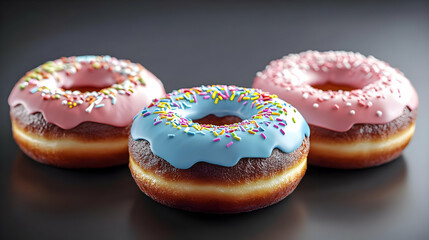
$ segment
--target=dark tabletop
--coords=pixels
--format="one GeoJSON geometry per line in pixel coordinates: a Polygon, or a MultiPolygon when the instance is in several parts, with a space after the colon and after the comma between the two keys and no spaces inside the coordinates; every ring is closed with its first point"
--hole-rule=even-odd
{"type": "Polygon", "coordinates": [[[186,4],[180,1],[160,1],[156,4],[139,1],[89,1],[54,2],[35,2],[2,1],[1,10],[0,94],[1,98],[1,159],[0,163],[1,209],[1,239],[249,239],[284,239],[289,237],[303,239],[428,239],[429,235],[429,93],[429,5],[423,1],[361,1],[349,3],[328,0],[293,3],[239,1],[233,4],[219,0],[216,4],[205,1],[196,1],[186,4]],[[309,49],[358,51],[365,55],[373,55],[400,69],[411,80],[419,95],[420,104],[415,136],[399,158],[383,166],[359,171],[340,171],[310,167],[294,193],[276,205],[250,213],[220,216],[190,213],[164,207],[145,196],[134,183],[127,166],[101,170],[65,170],[38,164],[24,155],[12,139],[6,99],[15,82],[27,71],[46,61],[63,56],[91,54],[107,54],[141,63],[162,80],[168,92],[175,89],[216,83],[240,85],[250,87],[256,72],[262,70],[270,60],[309,49]]]}

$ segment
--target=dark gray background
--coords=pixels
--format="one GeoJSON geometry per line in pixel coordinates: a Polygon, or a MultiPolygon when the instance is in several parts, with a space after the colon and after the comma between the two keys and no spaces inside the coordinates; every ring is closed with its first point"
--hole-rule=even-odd
{"type": "Polygon", "coordinates": [[[172,1],[153,3],[130,1],[104,1],[36,2],[3,1],[1,7],[1,89],[1,170],[0,175],[1,197],[1,239],[131,239],[135,238],[202,239],[282,239],[290,237],[305,239],[426,239],[429,235],[429,151],[429,111],[429,4],[422,1],[371,1],[347,2],[326,0],[295,3],[239,1],[235,3],[199,1],[187,3],[172,1]],[[310,168],[295,192],[277,205],[250,213],[225,216],[204,215],[174,210],[155,203],[138,190],[126,167],[89,171],[64,170],[37,164],[23,154],[12,139],[6,99],[15,82],[27,71],[46,61],[63,56],[90,54],[107,54],[141,63],[161,79],[167,91],[180,88],[213,83],[233,84],[250,87],[256,72],[263,69],[270,60],[309,49],[356,51],[382,59],[403,71],[417,89],[420,101],[416,135],[400,158],[382,167],[356,171],[341,171],[310,168]]]}

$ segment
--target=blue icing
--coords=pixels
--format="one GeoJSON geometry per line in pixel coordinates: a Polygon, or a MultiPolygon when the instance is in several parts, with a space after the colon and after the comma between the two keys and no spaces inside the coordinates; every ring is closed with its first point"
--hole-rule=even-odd
{"type": "Polygon", "coordinates": [[[198,162],[205,162],[227,167],[234,166],[242,158],[248,157],[259,158],[265,158],[270,156],[273,149],[277,148],[286,153],[290,153],[299,148],[305,136],[309,137],[310,132],[308,124],[299,112],[289,104],[274,96],[257,90],[231,86],[216,85],[175,91],[165,98],[157,100],[134,117],[134,121],[131,128],[131,134],[134,140],[143,139],[149,141],[153,153],[167,161],[176,168],[186,169],[198,162]],[[219,117],[230,115],[239,116],[244,121],[240,123],[223,126],[208,125],[193,123],[191,119],[200,119],[212,113],[219,117]],[[235,130],[231,133],[226,132],[221,135],[222,130],[235,130]],[[236,96],[231,102],[232,94],[236,96]],[[241,92],[243,98],[239,97],[241,92]],[[288,112],[285,115],[284,109],[288,112]]]}

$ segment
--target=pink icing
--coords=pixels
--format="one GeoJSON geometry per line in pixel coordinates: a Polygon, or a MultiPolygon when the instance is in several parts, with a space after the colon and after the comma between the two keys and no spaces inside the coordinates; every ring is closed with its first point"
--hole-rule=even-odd
{"type": "Polygon", "coordinates": [[[415,90],[407,78],[398,70],[393,68],[388,64],[371,56],[367,57],[357,53],[338,51],[322,52],[308,51],[298,54],[292,54],[271,62],[263,72],[258,72],[254,82],[253,87],[276,94],[282,99],[291,103],[301,112],[309,124],[339,132],[344,132],[348,130],[355,124],[383,124],[391,121],[403,114],[404,108],[407,107],[412,110],[417,109],[418,105],[418,97],[415,90]],[[312,87],[311,85],[320,85],[329,83],[354,87],[353,91],[324,91],[312,87]]]}
{"type": "MultiPolygon", "coordinates": [[[[54,124],[64,129],[71,129],[83,122],[93,122],[111,125],[118,127],[124,127],[131,123],[134,115],[143,108],[151,103],[152,99],[161,97],[166,94],[164,88],[160,80],[156,78],[153,74],[138,64],[131,63],[125,60],[119,60],[109,57],[107,61],[101,59],[102,67],[94,68],[91,62],[76,62],[74,57],[70,57],[71,61],[78,67],[59,70],[48,75],[48,78],[38,81],[35,79],[28,79],[33,71],[26,74],[14,87],[9,97],[8,102],[11,107],[21,104],[31,113],[41,112],[48,123],[54,124]],[[114,89],[110,90],[108,94],[100,93],[103,91],[89,93],[73,92],[64,91],[60,88],[92,87],[108,89],[111,85],[118,83],[119,80],[123,82],[126,89],[118,91],[114,89]],[[90,102],[84,100],[88,94],[94,94],[99,96],[99,101],[95,101],[92,108],[90,102]],[[130,81],[126,78],[135,79],[138,77],[144,78],[144,83],[136,81],[130,81]],[[49,99],[55,95],[56,91],[61,93],[58,99],[49,99]],[[31,91],[35,86],[40,87],[39,91],[32,93],[31,91]],[[73,104],[69,107],[69,102],[73,104]],[[76,106],[72,105],[76,102],[76,106]]],[[[56,64],[62,64],[63,59],[59,59],[52,62],[56,64]]],[[[42,69],[44,65],[38,68],[42,69]]]]}

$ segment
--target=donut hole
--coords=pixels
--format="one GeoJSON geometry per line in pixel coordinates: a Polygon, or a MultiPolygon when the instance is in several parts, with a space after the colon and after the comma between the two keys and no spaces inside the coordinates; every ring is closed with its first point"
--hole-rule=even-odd
{"type": "Polygon", "coordinates": [[[78,71],[71,74],[64,71],[57,73],[59,74],[58,83],[57,82],[58,87],[67,90],[85,92],[99,91],[105,88],[107,88],[115,84],[122,82],[124,79],[119,73],[115,73],[103,68],[96,69],[92,68],[89,64],[82,64],[82,68],[78,71]]]}
{"type": "Polygon", "coordinates": [[[351,91],[359,88],[357,87],[356,87],[348,85],[344,85],[330,82],[325,82],[327,83],[319,84],[313,84],[311,85],[313,88],[325,91],[330,91],[328,90],[335,91],[340,91],[338,90],[347,91],[351,91]]]}
{"type": "Polygon", "coordinates": [[[217,116],[213,114],[211,114],[206,116],[205,116],[202,118],[194,120],[192,121],[201,124],[223,125],[228,125],[241,122],[243,120],[239,117],[231,115],[220,117],[217,116]]]}

